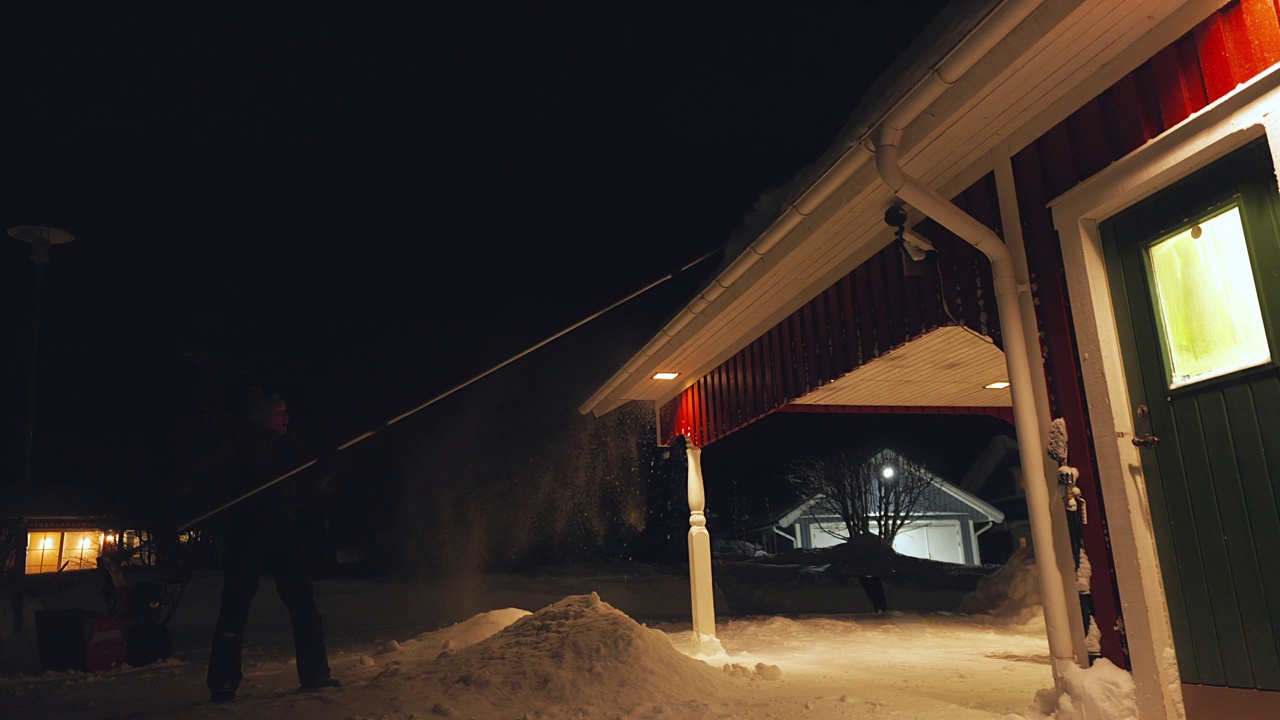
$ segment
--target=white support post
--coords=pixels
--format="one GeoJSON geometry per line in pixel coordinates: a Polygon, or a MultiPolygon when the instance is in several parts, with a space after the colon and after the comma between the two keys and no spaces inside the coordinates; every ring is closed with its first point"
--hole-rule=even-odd
{"type": "MultiPolygon", "coordinates": [[[[1017,294],[1022,313],[1025,353],[1031,365],[1030,376],[1039,436],[1045,443],[1048,439],[1051,413],[1040,339],[1040,331],[1035,312],[1035,302],[1030,291],[1031,282],[1017,198],[1015,178],[1011,161],[1012,154],[1007,146],[1002,145],[992,151],[992,158],[1002,224],[1017,286],[1029,290],[1017,294]]],[[[1075,557],[1072,548],[1066,513],[1055,509],[1050,515],[1057,568],[1067,592],[1067,609],[1072,645],[1076,661],[1081,667],[1090,667],[1084,629],[1084,620],[1075,587],[1076,579],[1075,557]]],[[[1057,464],[1043,451],[1040,456],[1045,468],[1045,479],[1057,478],[1057,464]]],[[[1050,494],[1060,502],[1061,494],[1054,489],[1050,494]]],[[[1041,565],[1040,572],[1051,571],[1047,565],[1041,565]]]]}
{"type": "Polygon", "coordinates": [[[686,449],[688,472],[688,500],[690,511],[690,528],[688,537],[693,633],[696,650],[700,654],[715,654],[721,650],[715,631],[714,594],[712,579],[711,548],[710,535],[706,528],[705,507],[705,496],[700,458],[701,450],[686,437],[686,449]]]}

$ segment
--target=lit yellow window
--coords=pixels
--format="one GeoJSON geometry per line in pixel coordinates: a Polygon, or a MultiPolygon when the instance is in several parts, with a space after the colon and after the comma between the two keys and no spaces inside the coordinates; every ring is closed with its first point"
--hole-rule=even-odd
{"type": "Polygon", "coordinates": [[[66,532],[64,536],[62,559],[65,564],[65,570],[72,570],[93,569],[97,567],[97,559],[101,550],[103,534],[99,531],[89,532],[66,532]]]}
{"type": "Polygon", "coordinates": [[[1159,241],[1148,248],[1164,347],[1171,366],[1170,388],[1175,388],[1267,363],[1271,357],[1238,208],[1234,206],[1192,227],[1159,241]]]}
{"type": "Polygon", "coordinates": [[[30,532],[28,536],[28,547],[26,569],[27,574],[55,572],[59,569],[62,532],[30,532]]]}

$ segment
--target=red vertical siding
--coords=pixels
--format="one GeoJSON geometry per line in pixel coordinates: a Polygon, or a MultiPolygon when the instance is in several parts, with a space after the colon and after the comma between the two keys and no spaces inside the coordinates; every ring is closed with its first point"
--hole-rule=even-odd
{"type": "MultiPolygon", "coordinates": [[[[679,434],[687,434],[700,445],[715,441],[902,344],[952,320],[941,306],[943,295],[937,272],[907,278],[896,243],[887,247],[696,382],[671,403],[671,411],[661,413],[663,440],[669,441],[679,434]],[[698,401],[686,403],[686,397],[697,397],[698,401]]],[[[922,227],[917,230],[929,234],[944,259],[941,275],[951,288],[947,295],[951,314],[967,326],[1000,341],[994,300],[982,297],[991,284],[989,267],[978,251],[939,227],[922,227]]],[[[960,198],[979,218],[989,222],[996,215],[994,181],[990,175],[960,198]]]]}
{"type": "Polygon", "coordinates": [[[858,321],[858,349],[861,363],[869,362],[877,356],[875,329],[873,318],[873,305],[870,284],[868,265],[864,264],[855,270],[851,282],[855,290],[856,295],[854,299],[858,321]]]}

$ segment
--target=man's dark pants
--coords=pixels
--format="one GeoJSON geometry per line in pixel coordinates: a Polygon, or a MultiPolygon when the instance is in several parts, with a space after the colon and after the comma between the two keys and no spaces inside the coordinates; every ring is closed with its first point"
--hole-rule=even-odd
{"type": "Polygon", "coordinates": [[[228,557],[225,569],[220,611],[213,637],[207,679],[210,691],[237,690],[243,677],[241,666],[243,634],[252,600],[258,588],[260,578],[264,571],[272,576],[279,595],[290,614],[300,684],[304,687],[316,687],[330,678],[322,621],[314,600],[312,584],[296,558],[270,557],[267,561],[228,557]]]}

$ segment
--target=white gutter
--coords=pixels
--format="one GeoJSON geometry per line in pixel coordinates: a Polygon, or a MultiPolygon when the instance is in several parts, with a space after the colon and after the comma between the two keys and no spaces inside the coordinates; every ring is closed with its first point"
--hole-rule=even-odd
{"type": "MultiPolygon", "coordinates": [[[[867,163],[871,155],[865,144],[870,138],[870,129],[855,142],[851,143],[844,153],[731,264],[683,310],[646,344],[644,348],[578,409],[583,414],[594,411],[601,402],[682,329],[769,252],[823,202],[867,163]]],[[[991,13],[922,80],[908,92],[880,122],[872,125],[871,129],[888,127],[899,133],[903,129],[1041,4],[1044,0],[1008,0],[991,13]]]]}
{"type": "Polygon", "coordinates": [[[906,175],[899,165],[897,141],[900,134],[890,126],[877,133],[876,158],[881,177],[898,196],[978,249],[990,260],[1013,405],[1016,430],[1038,567],[1048,640],[1055,680],[1060,681],[1067,666],[1076,664],[1064,581],[1059,571],[1054,541],[1052,513],[1060,504],[1051,493],[1045,472],[1044,455],[1021,308],[1013,261],[1008,249],[994,232],[931,189],[906,175]]]}
{"type": "MultiPolygon", "coordinates": [[[[775,526],[772,529],[774,533],[781,537],[785,538],[793,545],[793,549],[801,549],[801,544],[796,536],[794,537],[783,532],[775,526]]],[[[798,528],[797,530],[797,535],[798,537],[798,528]]]]}

